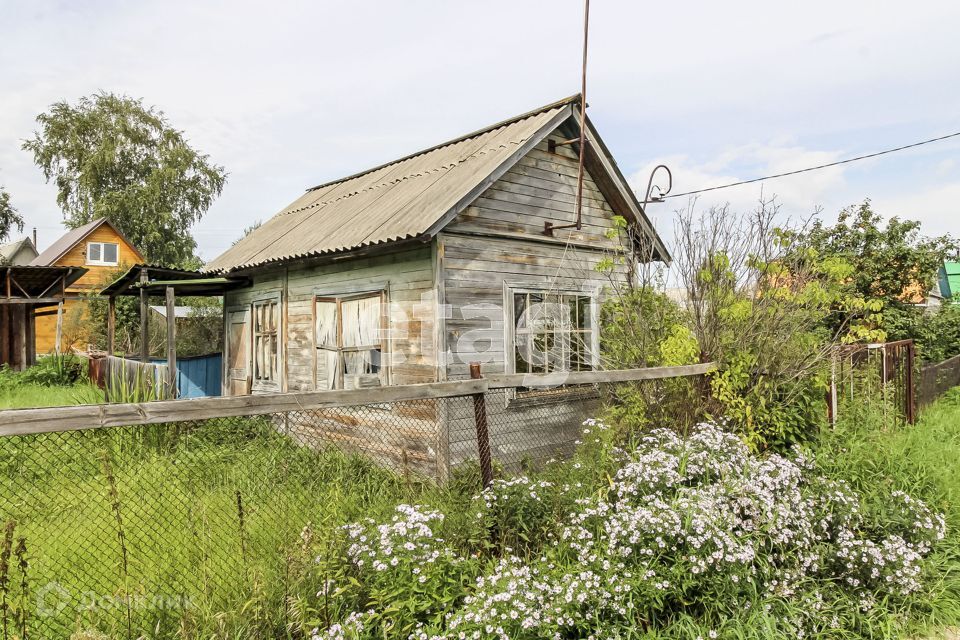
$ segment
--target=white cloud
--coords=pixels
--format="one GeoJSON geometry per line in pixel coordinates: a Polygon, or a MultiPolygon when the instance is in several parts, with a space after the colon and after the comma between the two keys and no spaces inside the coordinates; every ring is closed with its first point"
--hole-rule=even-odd
{"type": "Polygon", "coordinates": [[[953,182],[935,187],[913,191],[896,196],[889,196],[878,198],[873,201],[874,209],[887,217],[897,216],[902,219],[922,219],[922,229],[925,235],[932,236],[949,234],[956,238],[960,237],[960,182],[953,182]]]}
{"type": "MultiPolygon", "coordinates": [[[[839,166],[808,173],[705,192],[694,196],[669,198],[665,203],[648,205],[648,210],[657,227],[669,231],[676,210],[685,207],[695,197],[699,208],[728,204],[734,209],[742,211],[754,209],[761,199],[775,196],[785,216],[799,219],[808,217],[816,211],[834,204],[845,186],[844,168],[839,166]]],[[[712,158],[698,162],[686,156],[667,157],[662,162],[670,168],[673,175],[673,195],[834,162],[840,158],[840,151],[814,150],[775,141],[768,143],[755,143],[724,151],[712,158]]],[[[654,163],[649,163],[628,178],[639,198],[643,199],[654,163]]],[[[662,173],[658,173],[655,183],[662,186],[665,182],[662,173]]]]}

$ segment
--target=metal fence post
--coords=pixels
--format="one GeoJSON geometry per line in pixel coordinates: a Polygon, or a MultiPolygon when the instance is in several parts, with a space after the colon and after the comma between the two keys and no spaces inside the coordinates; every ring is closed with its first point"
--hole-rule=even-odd
{"type": "MultiPolygon", "coordinates": [[[[479,459],[483,484],[484,488],[491,486],[493,479],[493,473],[486,408],[485,403],[485,397],[483,393],[475,393],[473,397],[475,420],[479,459]]],[[[482,379],[481,364],[473,361],[470,365],[471,379],[482,379]]]]}

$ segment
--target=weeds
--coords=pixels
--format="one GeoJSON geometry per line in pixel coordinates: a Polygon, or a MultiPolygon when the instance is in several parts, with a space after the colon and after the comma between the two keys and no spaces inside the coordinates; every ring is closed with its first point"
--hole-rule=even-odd
{"type": "Polygon", "coordinates": [[[28,640],[28,610],[27,606],[30,589],[29,588],[28,573],[29,565],[27,557],[26,537],[19,537],[14,553],[20,578],[20,597],[19,606],[16,612],[15,620],[21,640],[28,640]]]}
{"type": "Polygon", "coordinates": [[[3,640],[8,640],[9,636],[10,588],[10,563],[14,540],[14,534],[16,523],[12,520],[8,520],[4,528],[4,535],[2,543],[0,547],[0,621],[2,621],[2,626],[3,640]]]}
{"type": "Polygon", "coordinates": [[[121,560],[120,567],[123,586],[123,597],[126,614],[127,638],[132,637],[132,612],[130,598],[130,584],[128,550],[126,536],[121,507],[122,507],[116,479],[114,474],[112,461],[108,450],[104,450],[102,454],[102,462],[104,475],[108,485],[108,495],[110,507],[115,520],[117,537],[121,553],[121,560]]]}

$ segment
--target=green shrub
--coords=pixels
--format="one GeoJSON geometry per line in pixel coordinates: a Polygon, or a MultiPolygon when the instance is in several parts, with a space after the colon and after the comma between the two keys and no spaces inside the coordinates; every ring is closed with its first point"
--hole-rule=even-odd
{"type": "Polygon", "coordinates": [[[37,363],[19,374],[19,379],[26,384],[33,384],[45,386],[70,386],[76,384],[84,376],[86,360],[72,354],[65,353],[45,356],[38,359],[37,363]]]}

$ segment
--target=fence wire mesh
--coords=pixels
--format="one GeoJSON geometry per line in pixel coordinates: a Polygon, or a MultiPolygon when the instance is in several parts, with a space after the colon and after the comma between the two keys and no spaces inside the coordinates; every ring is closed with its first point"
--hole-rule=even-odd
{"type": "Polygon", "coordinates": [[[917,401],[919,408],[927,407],[948,390],[960,385],[960,354],[938,363],[924,366],[920,371],[920,382],[918,386],[917,401]]]}
{"type": "MultiPolygon", "coordinates": [[[[0,545],[0,615],[5,638],[114,638],[219,637],[242,624],[252,638],[301,637],[305,623],[300,605],[321,590],[312,567],[317,540],[331,540],[340,525],[370,516],[371,496],[391,496],[400,502],[425,485],[442,484],[476,472],[479,453],[475,396],[454,397],[128,427],[105,428],[0,437],[0,521],[5,527],[0,545]]],[[[568,391],[491,390],[484,394],[491,458],[496,474],[504,476],[572,453],[584,420],[597,414],[602,389],[589,386],[568,391]]]]}

